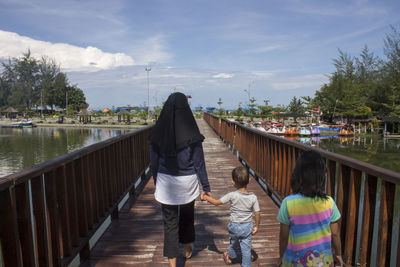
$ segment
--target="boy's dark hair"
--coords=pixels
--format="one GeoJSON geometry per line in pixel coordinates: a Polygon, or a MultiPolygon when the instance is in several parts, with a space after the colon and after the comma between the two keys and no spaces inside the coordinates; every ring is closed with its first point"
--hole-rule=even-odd
{"type": "Polygon", "coordinates": [[[321,155],[317,151],[310,150],[303,152],[297,160],[296,164],[291,176],[290,183],[293,193],[300,193],[306,196],[311,197],[316,197],[327,198],[325,191],[325,186],[326,168],[325,163],[321,155]]]}
{"type": "Polygon", "coordinates": [[[239,166],[235,168],[234,168],[232,172],[232,178],[235,183],[235,185],[237,188],[241,188],[246,187],[249,182],[249,174],[247,168],[246,168],[243,166],[239,166]]]}

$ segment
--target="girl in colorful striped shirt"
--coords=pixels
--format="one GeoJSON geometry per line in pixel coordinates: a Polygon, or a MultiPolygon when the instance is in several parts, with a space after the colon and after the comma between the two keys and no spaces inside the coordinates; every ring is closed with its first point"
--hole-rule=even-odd
{"type": "Polygon", "coordinates": [[[333,199],[325,194],[325,178],[326,170],[324,160],[318,152],[310,150],[303,152],[297,161],[295,168],[291,176],[290,182],[293,194],[286,197],[282,202],[277,219],[281,222],[280,227],[280,258],[283,266],[334,266],[334,259],[332,252],[332,247],[337,261],[343,267],[343,262],[341,254],[340,230],[337,222],[340,218],[340,213],[333,199]]]}

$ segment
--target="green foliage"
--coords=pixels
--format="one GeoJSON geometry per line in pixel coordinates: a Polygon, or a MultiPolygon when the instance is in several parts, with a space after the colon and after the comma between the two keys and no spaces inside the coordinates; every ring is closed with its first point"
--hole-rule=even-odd
{"type": "Polygon", "coordinates": [[[354,58],[340,50],[338,58],[333,60],[333,64],[336,69],[330,76],[330,80],[328,84],[323,85],[315,94],[314,98],[310,103],[315,107],[320,106],[324,113],[333,116],[369,116],[373,115],[394,116],[400,116],[400,32],[395,28],[391,26],[391,33],[387,34],[384,43],[384,52],[386,56],[386,61],[378,58],[365,45],[358,57],[354,58]]]}
{"type": "Polygon", "coordinates": [[[4,107],[11,106],[22,111],[30,110],[34,107],[43,106],[48,106],[52,109],[57,107],[66,109],[66,102],[71,105],[74,110],[77,111],[88,107],[83,91],[76,86],[69,85],[66,74],[62,73],[59,67],[54,60],[44,57],[39,60],[32,57],[29,49],[22,57],[10,59],[7,63],[2,63],[3,71],[0,76],[0,107],[4,107]]]}
{"type": "Polygon", "coordinates": [[[70,105],[70,103],[67,107],[66,113],[68,117],[73,117],[75,115],[75,111],[73,105],[70,105]]]}
{"type": "Polygon", "coordinates": [[[72,106],[73,110],[76,111],[82,110],[87,108],[88,106],[85,96],[82,90],[75,86],[68,86],[64,89],[66,89],[66,92],[68,92],[68,106],[72,106]]]}
{"type": "Polygon", "coordinates": [[[273,107],[269,105],[269,100],[267,99],[265,100],[264,101],[264,105],[261,105],[257,106],[260,111],[260,113],[261,117],[265,118],[269,116],[272,116],[271,112],[273,111],[273,107]]]}
{"type": "Polygon", "coordinates": [[[303,105],[303,101],[300,99],[298,99],[294,96],[289,104],[287,108],[290,113],[299,114],[304,114],[305,110],[305,107],[303,105]]]}
{"type": "Polygon", "coordinates": [[[236,109],[233,113],[233,115],[238,117],[238,121],[239,120],[242,118],[240,117],[245,115],[244,111],[241,106],[241,103],[238,104],[238,109],[236,109]]]}

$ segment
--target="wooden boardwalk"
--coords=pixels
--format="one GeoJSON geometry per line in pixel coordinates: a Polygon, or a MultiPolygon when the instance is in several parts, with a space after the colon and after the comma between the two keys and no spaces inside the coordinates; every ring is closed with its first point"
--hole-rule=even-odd
{"type": "MultiPolygon", "coordinates": [[[[81,266],[169,266],[167,259],[162,256],[163,246],[163,226],[160,206],[154,199],[154,185],[151,179],[136,200],[130,199],[121,210],[118,219],[114,220],[110,226],[98,242],[91,252],[90,260],[84,262],[81,266]]],[[[194,246],[193,258],[185,261],[182,257],[178,258],[178,266],[196,267],[225,266],[221,253],[227,249],[229,242],[226,226],[229,220],[229,205],[215,206],[203,202],[198,198],[195,205],[195,217],[196,239],[194,246]]],[[[255,193],[258,197],[261,210],[261,217],[260,230],[253,238],[253,255],[256,259],[251,266],[274,266],[277,262],[279,251],[279,224],[276,219],[278,208],[262,189],[255,180],[251,179],[248,190],[255,193]]],[[[240,164],[238,160],[206,123],[204,120],[198,120],[200,131],[207,137],[203,144],[211,189],[213,195],[216,199],[228,192],[235,190],[231,182],[231,170],[240,164]]],[[[239,262],[232,266],[240,266],[239,262]]]]}

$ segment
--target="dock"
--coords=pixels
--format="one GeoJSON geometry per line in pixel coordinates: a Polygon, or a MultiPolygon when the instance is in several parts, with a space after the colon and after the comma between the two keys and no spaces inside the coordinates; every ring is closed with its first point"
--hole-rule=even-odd
{"type": "MultiPolygon", "coordinates": [[[[132,199],[128,201],[119,213],[119,218],[113,221],[109,228],[100,239],[90,254],[90,259],[81,266],[149,266],[169,266],[167,259],[163,255],[163,226],[160,205],[154,198],[154,184],[151,178],[137,199],[132,199]]],[[[195,223],[196,237],[192,259],[186,260],[182,257],[177,258],[177,266],[208,266],[226,266],[222,255],[227,249],[229,242],[227,227],[229,220],[229,204],[216,206],[203,202],[198,198],[195,203],[195,223]]],[[[255,193],[258,198],[261,210],[260,231],[253,237],[252,254],[255,260],[251,266],[275,266],[279,256],[279,223],[276,219],[278,207],[251,176],[248,190],[255,193]]],[[[197,120],[201,132],[206,138],[203,145],[211,190],[214,197],[218,198],[227,193],[235,190],[231,182],[231,172],[233,168],[241,164],[238,159],[218,137],[207,124],[204,120],[197,120]]],[[[231,266],[240,266],[240,262],[231,266]]],[[[180,249],[183,253],[183,245],[180,249]]]]}
{"type": "MultiPolygon", "coordinates": [[[[149,171],[150,157],[148,138],[152,126],[146,126],[72,152],[0,179],[0,267],[45,266],[75,267],[80,266],[168,266],[168,261],[163,255],[163,227],[160,206],[154,199],[154,185],[149,171]]],[[[198,122],[199,128],[206,138],[203,144],[207,169],[213,197],[218,198],[234,189],[231,182],[231,171],[235,166],[245,165],[252,175],[248,189],[257,195],[261,210],[261,222],[259,231],[254,237],[252,247],[254,261],[252,266],[275,266],[278,260],[279,242],[279,224],[276,219],[279,205],[283,198],[290,194],[290,176],[296,161],[303,151],[313,149],[321,154],[327,165],[326,193],[334,199],[341,214],[339,224],[343,259],[348,266],[400,266],[400,174],[374,165],[250,128],[235,122],[206,113],[198,122]]],[[[182,256],[178,258],[178,266],[196,267],[225,266],[222,255],[228,246],[227,224],[229,219],[229,205],[214,206],[197,199],[195,213],[196,240],[192,259],[185,260],[182,256]]],[[[233,266],[241,265],[237,261],[233,266]]]]}

